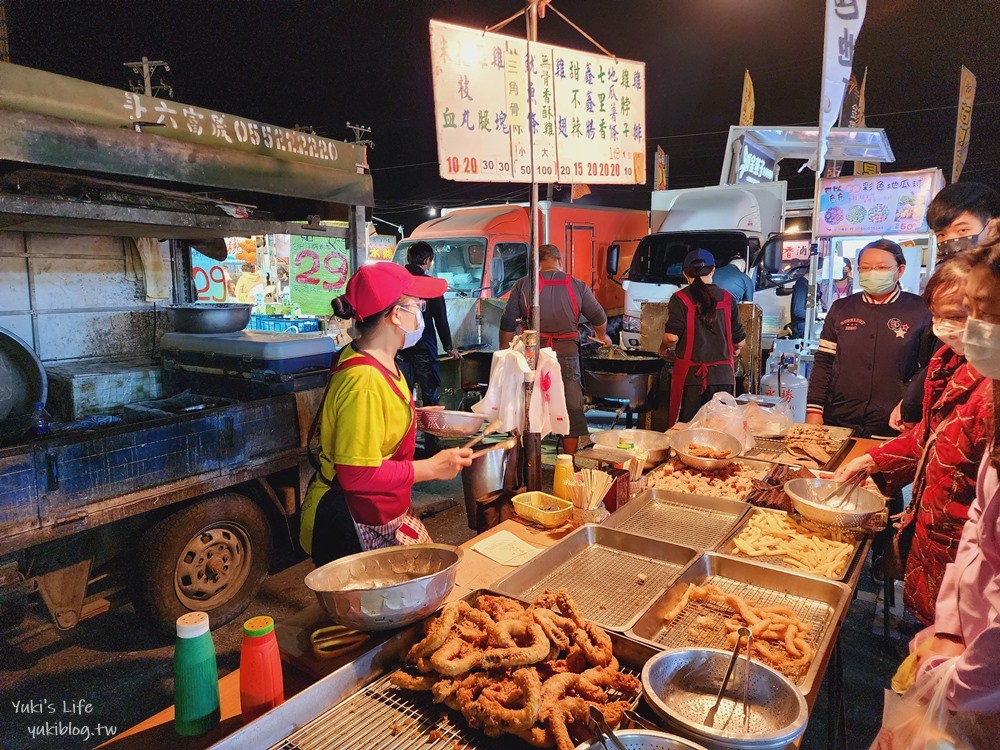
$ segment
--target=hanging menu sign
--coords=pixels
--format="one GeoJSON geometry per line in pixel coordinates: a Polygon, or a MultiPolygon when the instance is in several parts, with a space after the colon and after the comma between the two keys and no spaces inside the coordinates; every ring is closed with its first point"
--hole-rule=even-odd
{"type": "Polygon", "coordinates": [[[820,195],[817,235],[822,237],[839,236],[862,236],[927,232],[926,209],[933,198],[943,185],[943,177],[939,168],[919,171],[823,179],[819,183],[820,195]]]}
{"type": "Polygon", "coordinates": [[[607,57],[538,43],[528,45],[527,41],[431,20],[430,29],[437,140],[441,178],[459,181],[494,182],[531,182],[533,174],[537,182],[604,184],[645,184],[645,100],[646,76],[644,63],[607,57]]]}

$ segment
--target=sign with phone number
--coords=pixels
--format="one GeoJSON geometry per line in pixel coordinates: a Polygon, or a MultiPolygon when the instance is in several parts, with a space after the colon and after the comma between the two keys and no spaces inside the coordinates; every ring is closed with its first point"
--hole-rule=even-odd
{"type": "Polygon", "coordinates": [[[290,260],[289,275],[291,301],[300,306],[303,313],[310,315],[327,316],[332,314],[330,303],[333,298],[342,295],[350,275],[349,258],[345,240],[341,238],[334,238],[292,235],[290,239],[290,260]]]}
{"type": "Polygon", "coordinates": [[[592,54],[545,44],[532,44],[530,54],[525,40],[432,21],[430,27],[436,126],[441,177],[457,181],[502,182],[531,182],[533,173],[538,182],[617,184],[645,184],[645,107],[646,73],[644,63],[592,54]]]}

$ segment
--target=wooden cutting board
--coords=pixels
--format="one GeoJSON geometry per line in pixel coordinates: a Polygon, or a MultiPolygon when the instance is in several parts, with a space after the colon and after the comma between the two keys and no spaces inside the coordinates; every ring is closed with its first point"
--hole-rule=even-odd
{"type": "Polygon", "coordinates": [[[275,624],[275,632],[282,660],[307,675],[317,679],[322,678],[351,661],[364,651],[378,645],[395,632],[381,633],[370,633],[370,639],[352,652],[330,659],[320,659],[313,654],[310,644],[310,636],[315,629],[333,624],[322,608],[318,603],[313,603],[291,618],[275,624]]]}

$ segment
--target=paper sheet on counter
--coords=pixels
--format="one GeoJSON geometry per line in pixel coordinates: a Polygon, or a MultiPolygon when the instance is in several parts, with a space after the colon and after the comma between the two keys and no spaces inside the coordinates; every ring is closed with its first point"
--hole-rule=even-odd
{"type": "Polygon", "coordinates": [[[511,566],[518,566],[523,564],[543,550],[522,540],[509,531],[502,530],[476,543],[472,548],[490,559],[501,564],[511,566]]]}

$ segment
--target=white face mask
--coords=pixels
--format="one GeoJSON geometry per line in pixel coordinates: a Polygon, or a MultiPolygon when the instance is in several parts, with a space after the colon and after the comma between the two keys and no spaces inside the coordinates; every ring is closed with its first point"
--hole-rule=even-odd
{"type": "Polygon", "coordinates": [[[962,357],[965,353],[964,338],[964,334],[966,326],[951,320],[942,320],[934,319],[932,327],[934,335],[957,354],[962,357]]]}
{"type": "Polygon", "coordinates": [[[397,325],[404,334],[404,340],[402,348],[409,348],[417,344],[421,339],[425,326],[424,317],[418,306],[414,311],[414,307],[399,305],[399,308],[414,314],[417,321],[417,328],[413,331],[408,331],[397,323],[397,325]]]}
{"type": "Polygon", "coordinates": [[[968,362],[985,377],[996,380],[1000,380],[1000,325],[969,318],[966,325],[964,337],[965,355],[968,362]]]}
{"type": "Polygon", "coordinates": [[[864,271],[859,273],[859,283],[863,290],[869,294],[879,296],[890,293],[896,286],[896,271],[878,271],[864,271]]]}

